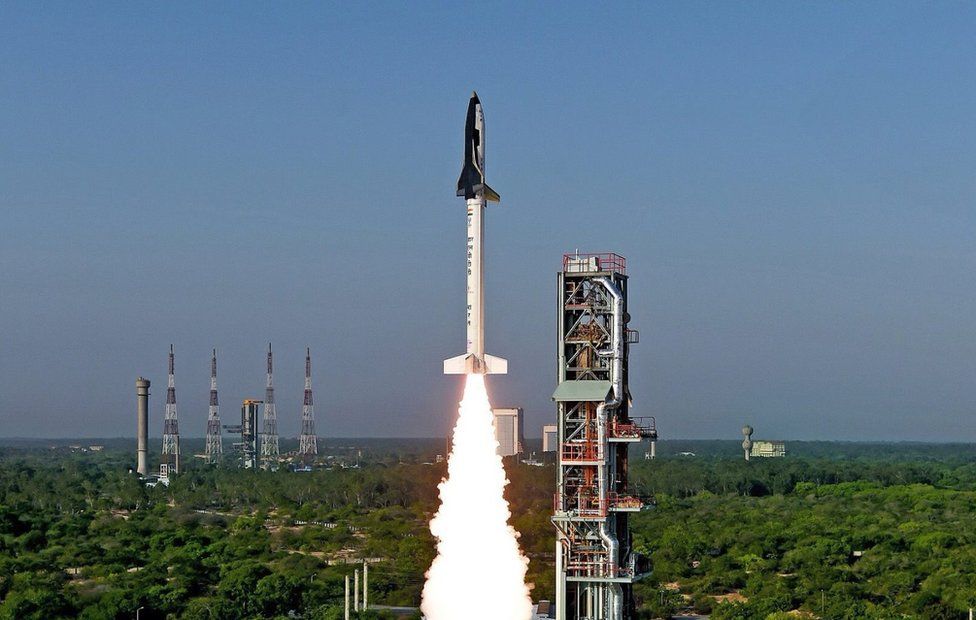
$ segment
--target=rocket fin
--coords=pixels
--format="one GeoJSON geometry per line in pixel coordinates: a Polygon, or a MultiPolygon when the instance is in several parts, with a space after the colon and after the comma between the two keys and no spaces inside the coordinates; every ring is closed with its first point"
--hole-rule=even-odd
{"type": "Polygon", "coordinates": [[[464,354],[444,360],[443,365],[443,370],[444,374],[468,374],[473,366],[473,354],[464,354]]]}
{"type": "Polygon", "coordinates": [[[489,355],[485,355],[483,360],[479,359],[475,354],[467,353],[443,361],[443,370],[444,374],[507,374],[507,360],[499,357],[489,355]]]}
{"type": "Polygon", "coordinates": [[[506,359],[486,354],[484,357],[485,374],[507,374],[507,368],[508,362],[506,359]]]}

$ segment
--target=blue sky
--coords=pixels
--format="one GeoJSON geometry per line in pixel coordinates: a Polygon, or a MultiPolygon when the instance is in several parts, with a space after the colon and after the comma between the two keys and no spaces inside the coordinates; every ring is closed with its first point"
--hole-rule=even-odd
{"type": "Polygon", "coordinates": [[[237,417],[239,400],[263,394],[263,353],[269,339],[276,345],[279,429],[298,434],[304,346],[312,346],[319,431],[328,436],[445,435],[453,420],[459,380],[440,375],[441,360],[463,351],[464,205],[454,195],[467,97],[476,88],[486,106],[488,179],[503,198],[487,215],[488,350],[509,359],[512,374],[491,381],[494,404],[525,406],[530,436],[553,417],[555,272],[565,250],[614,250],[628,257],[633,323],[642,336],[631,357],[636,412],[656,416],[663,437],[738,437],[742,422],[754,424],[757,438],[976,440],[976,37],[976,6],[964,3],[753,3],[590,4],[586,3],[385,4],[7,3],[0,14],[0,436],[126,436],[134,433],[134,378],[141,373],[154,380],[153,428],[160,433],[167,346],[175,342],[182,432],[199,437],[205,429],[210,347],[219,347],[223,418],[237,417]]]}

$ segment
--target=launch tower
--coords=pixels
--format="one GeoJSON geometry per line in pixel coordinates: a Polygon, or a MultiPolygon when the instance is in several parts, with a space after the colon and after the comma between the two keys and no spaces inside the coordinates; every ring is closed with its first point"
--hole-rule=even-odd
{"type": "Polygon", "coordinates": [[[305,377],[304,398],[302,412],[302,422],[299,446],[299,456],[306,463],[312,462],[317,454],[317,438],[315,428],[314,411],[311,378],[311,371],[310,348],[307,348],[305,364],[305,377]]]}
{"type": "Polygon", "coordinates": [[[279,439],[277,429],[277,420],[274,397],[273,374],[273,359],[271,345],[269,342],[267,357],[267,384],[263,412],[263,424],[261,438],[261,467],[267,469],[277,469],[279,458],[279,439]]]}
{"type": "Polygon", "coordinates": [[[214,349],[212,354],[211,365],[210,400],[208,415],[205,453],[207,463],[214,464],[219,462],[222,456],[222,445],[221,428],[219,414],[217,383],[217,366],[216,349],[214,349]]]}
{"type": "Polygon", "coordinates": [[[174,349],[171,343],[168,361],[168,384],[166,401],[164,413],[164,425],[162,447],[162,455],[160,467],[160,476],[164,478],[179,474],[180,466],[180,440],[178,426],[174,372],[174,349]]]}
{"type": "Polygon", "coordinates": [[[553,396],[558,408],[558,448],[557,489],[552,520],[557,530],[556,557],[556,620],[629,620],[635,617],[631,585],[649,572],[647,562],[632,550],[628,521],[630,513],[640,511],[645,503],[628,490],[628,446],[651,435],[652,428],[629,416],[628,359],[630,344],[638,341],[637,332],[628,329],[626,259],[616,254],[576,254],[563,256],[563,269],[558,275],[558,385],[553,396]]]}

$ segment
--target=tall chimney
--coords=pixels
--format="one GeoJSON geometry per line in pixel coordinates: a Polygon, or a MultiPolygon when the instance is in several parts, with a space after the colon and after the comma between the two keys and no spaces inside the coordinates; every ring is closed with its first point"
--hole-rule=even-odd
{"type": "Polygon", "coordinates": [[[142,476],[146,476],[148,472],[148,405],[150,381],[142,377],[138,377],[136,381],[137,403],[137,472],[142,476]]]}

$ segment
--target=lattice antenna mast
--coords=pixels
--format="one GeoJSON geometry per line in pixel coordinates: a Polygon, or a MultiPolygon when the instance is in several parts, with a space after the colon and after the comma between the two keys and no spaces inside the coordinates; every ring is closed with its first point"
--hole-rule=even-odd
{"type": "Polygon", "coordinates": [[[304,461],[308,462],[314,459],[317,454],[317,438],[315,430],[314,410],[311,377],[311,370],[310,349],[307,348],[305,367],[305,380],[304,397],[302,413],[302,426],[300,438],[299,455],[304,461]]]}
{"type": "Polygon", "coordinates": [[[180,470],[180,442],[178,426],[174,370],[174,348],[171,343],[168,362],[168,382],[167,395],[164,414],[164,425],[160,474],[166,476],[178,474],[180,470]]]}
{"type": "Polygon", "coordinates": [[[277,468],[279,457],[279,441],[277,429],[277,419],[275,405],[273,379],[273,359],[271,346],[269,342],[267,357],[267,383],[263,414],[263,430],[261,440],[261,451],[262,467],[273,469],[277,468]]]}
{"type": "Polygon", "coordinates": [[[219,462],[222,456],[222,445],[221,428],[219,414],[217,383],[217,366],[216,349],[213,349],[211,367],[210,404],[209,404],[205,453],[207,462],[211,464],[215,464],[219,462]]]}

